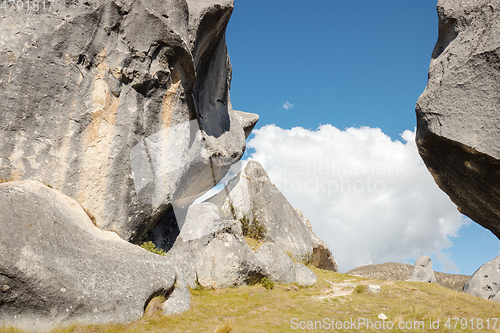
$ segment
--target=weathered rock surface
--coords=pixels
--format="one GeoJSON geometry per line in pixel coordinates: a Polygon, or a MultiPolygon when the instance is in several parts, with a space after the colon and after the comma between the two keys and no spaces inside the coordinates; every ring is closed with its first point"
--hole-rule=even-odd
{"type": "Polygon", "coordinates": [[[184,206],[212,187],[223,177],[229,166],[239,160],[245,150],[245,139],[259,117],[232,110],[229,94],[231,70],[225,42],[225,29],[233,8],[233,0],[168,0],[157,2],[138,0],[54,1],[52,9],[35,14],[27,11],[0,11],[0,164],[0,178],[36,180],[50,185],[76,200],[93,215],[99,228],[115,230],[125,240],[138,241],[148,231],[172,204],[184,206]]]}
{"type": "Polygon", "coordinates": [[[311,262],[314,266],[324,270],[338,272],[338,266],[335,260],[331,251],[325,243],[316,235],[312,229],[311,223],[307,217],[305,217],[301,211],[297,209],[295,209],[298,214],[306,226],[315,242],[312,253],[311,262]]]}
{"type": "Polygon", "coordinates": [[[426,256],[422,256],[416,259],[414,269],[410,278],[409,281],[424,282],[433,283],[437,283],[432,267],[432,261],[430,257],[426,256]]]}
{"type": "MultiPolygon", "coordinates": [[[[170,294],[176,281],[176,274],[170,263],[162,256],[156,255],[123,240],[114,233],[97,228],[76,201],[37,182],[23,181],[0,184],[0,301],[0,325],[10,325],[37,331],[75,322],[88,323],[127,322],[140,318],[148,302],[153,296],[170,294]]],[[[184,303],[189,303],[189,299],[184,296],[184,303]]]]}
{"type": "Polygon", "coordinates": [[[500,255],[494,259],[480,267],[465,284],[464,288],[464,292],[470,294],[489,300],[500,302],[500,255]]]}
{"type": "Polygon", "coordinates": [[[162,307],[162,311],[164,315],[172,315],[181,313],[187,311],[191,308],[191,295],[187,285],[181,282],[178,287],[177,285],[166,301],[163,302],[161,306],[162,307]]]}
{"type": "Polygon", "coordinates": [[[319,268],[338,271],[336,262],[326,244],[313,233],[309,221],[301,213],[295,210],[271,181],[262,166],[257,161],[250,161],[244,169],[232,180],[228,184],[226,189],[208,200],[219,207],[225,216],[239,220],[246,217],[250,223],[260,223],[265,229],[265,241],[272,242],[291,255],[297,260],[315,263],[319,268]]]}
{"type": "Polygon", "coordinates": [[[317,276],[314,274],[315,273],[301,263],[295,263],[294,268],[295,272],[295,276],[296,282],[300,285],[305,287],[309,287],[313,285],[318,281],[317,276]]]}
{"type": "MultiPolygon", "coordinates": [[[[225,220],[221,217],[219,209],[213,204],[209,203],[193,204],[188,209],[186,213],[185,222],[180,229],[177,223],[174,212],[169,212],[147,235],[145,240],[153,241],[158,247],[167,251],[166,259],[175,266],[182,281],[192,288],[197,286],[199,262],[202,254],[213,240],[219,237],[225,237],[224,234],[228,233],[232,235],[237,235],[241,234],[241,228],[238,221],[229,220],[225,220]]],[[[238,244],[235,241],[232,245],[238,244]]]]}
{"type": "Polygon", "coordinates": [[[274,282],[283,283],[291,283],[296,281],[296,277],[294,263],[292,259],[279,247],[273,243],[269,242],[263,244],[256,254],[258,259],[262,266],[266,276],[274,282]]]}
{"type": "Polygon", "coordinates": [[[244,239],[240,235],[228,233],[222,233],[212,240],[201,254],[200,259],[197,264],[197,276],[198,282],[201,286],[216,289],[233,287],[243,285],[250,285],[259,283],[264,276],[264,272],[259,261],[244,239]]]}
{"type": "Polygon", "coordinates": [[[460,211],[500,237],[500,144],[500,112],[500,48],[500,1],[472,0],[463,1],[439,0],[437,8],[439,16],[439,37],[433,52],[429,72],[429,78],[427,87],[419,99],[416,106],[417,122],[417,143],[420,154],[439,187],[448,194],[460,211]]]}

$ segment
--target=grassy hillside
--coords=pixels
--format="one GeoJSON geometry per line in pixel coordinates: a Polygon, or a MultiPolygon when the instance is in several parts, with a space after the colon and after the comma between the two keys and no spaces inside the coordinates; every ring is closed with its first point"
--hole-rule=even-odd
{"type": "MultiPolygon", "coordinates": [[[[348,325],[346,332],[367,332],[384,331],[376,325],[394,326],[393,332],[500,332],[500,322],[496,323],[493,318],[500,318],[500,304],[451,290],[436,284],[396,281],[370,280],[363,278],[314,269],[319,279],[318,283],[310,288],[298,288],[292,285],[275,285],[274,289],[268,290],[260,285],[222,290],[192,290],[192,310],[179,315],[168,317],[155,313],[128,325],[75,326],[53,331],[53,333],[114,332],[211,332],[229,332],[228,328],[233,328],[231,332],[312,332],[315,330],[301,330],[299,326],[305,327],[316,324],[317,331],[321,322],[323,331],[332,331],[327,324],[348,325]],[[381,291],[377,294],[370,293],[363,286],[369,283],[381,285],[381,291]],[[439,319],[439,329],[429,330],[429,319],[436,327],[439,319]],[[388,318],[384,321],[377,318],[382,313],[388,318]],[[405,329],[397,329],[400,322],[404,325],[405,329]],[[483,323],[483,329],[476,328],[478,323],[483,323]],[[445,323],[449,319],[450,328],[446,328],[445,323]],[[351,328],[350,320],[357,326],[351,328]],[[425,325],[419,329],[413,329],[419,325],[425,325]],[[489,320],[490,329],[485,329],[489,320]],[[453,318],[460,318],[457,324],[453,318]],[[372,323],[367,329],[368,321],[372,323]]],[[[12,329],[0,329],[4,333],[20,332],[12,329]]]]}
{"type": "MultiPolygon", "coordinates": [[[[349,271],[347,274],[354,275],[360,275],[367,278],[394,281],[404,281],[410,278],[414,268],[415,267],[411,265],[391,262],[382,264],[362,266],[349,271]]],[[[469,275],[450,274],[438,272],[434,272],[438,284],[451,289],[461,291],[465,283],[470,277],[469,275]]]]}

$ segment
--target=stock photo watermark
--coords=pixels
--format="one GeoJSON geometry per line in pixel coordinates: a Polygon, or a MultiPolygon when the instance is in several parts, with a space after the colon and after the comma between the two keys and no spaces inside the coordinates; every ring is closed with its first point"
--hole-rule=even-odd
{"type": "Polygon", "coordinates": [[[284,192],[304,193],[316,193],[328,195],[331,195],[335,193],[380,193],[386,191],[386,185],[384,181],[380,180],[375,180],[368,177],[364,179],[347,179],[342,175],[340,179],[332,180],[326,180],[316,177],[310,180],[305,181],[293,180],[285,180],[283,185],[282,183],[284,192]]]}
{"type": "Polygon", "coordinates": [[[451,330],[493,330],[499,327],[498,322],[499,318],[443,318],[423,320],[394,321],[386,320],[374,320],[364,317],[360,317],[342,321],[331,318],[325,318],[321,320],[300,320],[294,317],[290,322],[292,330],[312,330],[325,331],[348,330],[409,330],[407,331],[422,330],[431,331],[445,328],[451,330]]]}
{"type": "Polygon", "coordinates": [[[399,170],[400,166],[397,164],[383,163],[374,161],[367,163],[356,163],[356,161],[352,161],[348,163],[331,159],[318,163],[298,162],[290,163],[277,159],[270,161],[269,166],[270,174],[275,175],[279,182],[280,188],[287,193],[315,193],[329,196],[338,193],[381,193],[387,191],[387,181],[399,175],[399,170]]]}

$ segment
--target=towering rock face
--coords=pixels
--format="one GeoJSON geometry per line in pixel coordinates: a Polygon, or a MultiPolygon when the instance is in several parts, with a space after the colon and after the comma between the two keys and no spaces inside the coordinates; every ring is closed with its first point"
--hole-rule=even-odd
{"type": "Polygon", "coordinates": [[[416,107],[417,119],[417,141],[419,152],[438,185],[446,192],[462,212],[500,237],[500,111],[500,1],[472,0],[463,1],[439,0],[438,4],[439,24],[439,38],[432,55],[427,88],[419,99],[416,107]]]}
{"type": "Polygon", "coordinates": [[[115,230],[125,240],[138,241],[170,206],[188,204],[219,181],[230,166],[243,155],[246,139],[258,116],[232,111],[229,95],[231,69],[225,42],[225,29],[233,8],[233,0],[171,0],[157,1],[135,0],[54,1],[52,8],[35,13],[24,10],[14,12],[0,11],[1,36],[0,44],[0,178],[36,180],[50,185],[76,200],[93,215],[99,228],[115,230]]]}

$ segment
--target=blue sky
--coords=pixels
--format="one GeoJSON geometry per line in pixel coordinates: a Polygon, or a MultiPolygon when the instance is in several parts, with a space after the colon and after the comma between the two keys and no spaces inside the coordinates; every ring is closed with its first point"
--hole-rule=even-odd
{"type": "MultiPolygon", "coordinates": [[[[400,135],[406,130],[413,131],[416,125],[414,109],[416,101],[425,88],[431,52],[437,39],[436,0],[402,1],[387,0],[382,2],[315,0],[307,2],[293,0],[253,1],[236,0],[234,12],[227,30],[227,42],[233,69],[231,96],[234,109],[260,114],[260,119],[256,133],[261,136],[273,129],[277,133],[297,127],[310,131],[308,136],[318,132],[318,126],[329,124],[338,129],[369,127],[378,128],[392,140],[386,147],[391,147],[403,140],[400,135]],[[265,127],[275,123],[275,128],[265,127]]],[[[491,233],[472,222],[448,233],[450,243],[440,252],[457,265],[453,269],[433,254],[435,270],[471,274],[483,264],[499,255],[500,243],[491,233]]],[[[259,137],[254,136],[246,157],[265,156],[259,153],[259,137]]],[[[394,251],[394,260],[387,253],[382,261],[401,261],[394,251]]],[[[410,262],[415,258],[408,256],[404,262],[410,262]]],[[[289,138],[293,133],[289,131],[283,138],[289,138]]],[[[370,262],[380,263],[375,257],[370,262]]],[[[335,251],[335,244],[328,245],[335,251]]],[[[304,210],[308,207],[297,207],[304,210]]]]}

